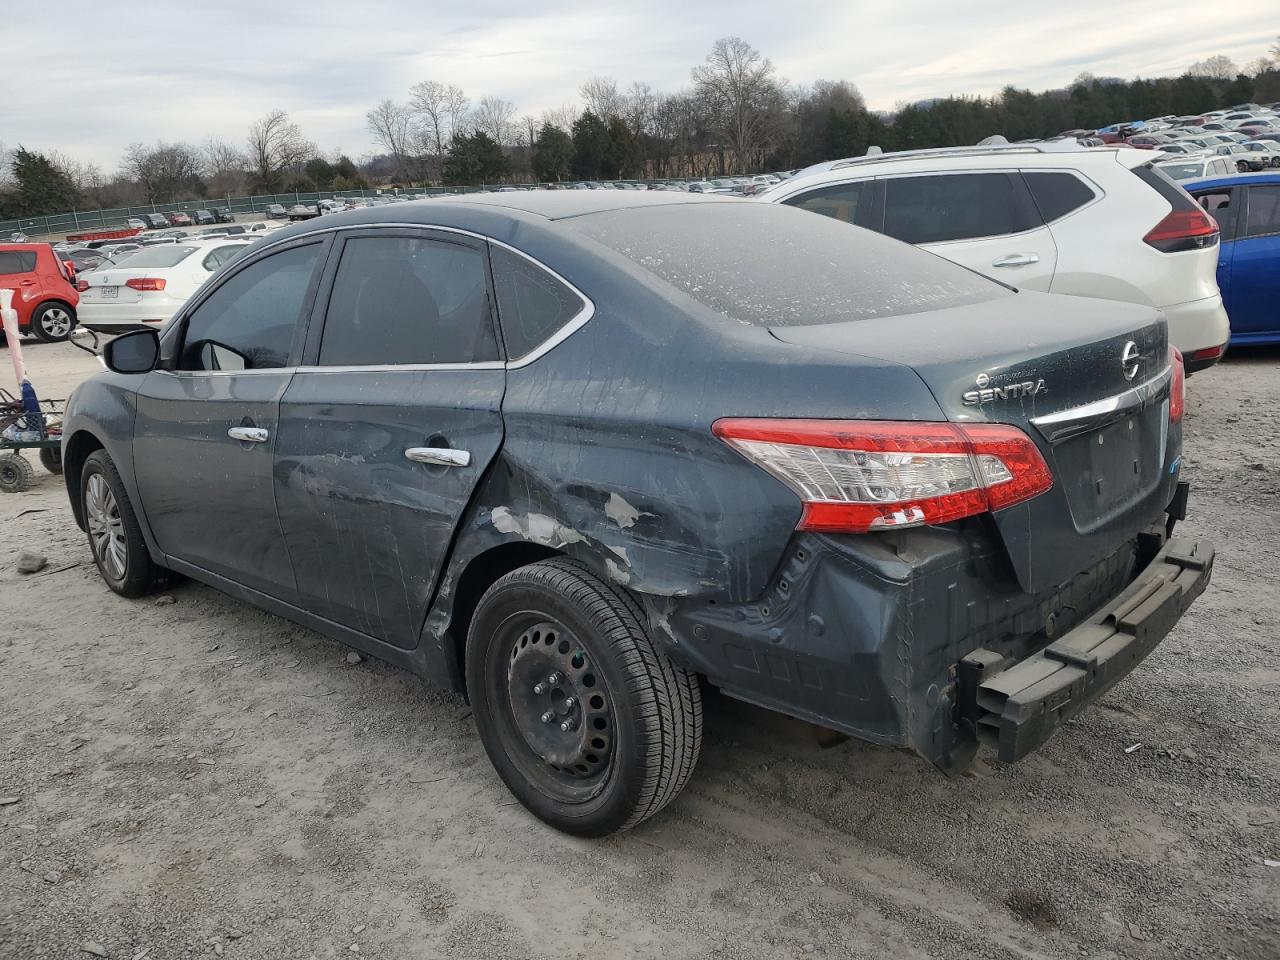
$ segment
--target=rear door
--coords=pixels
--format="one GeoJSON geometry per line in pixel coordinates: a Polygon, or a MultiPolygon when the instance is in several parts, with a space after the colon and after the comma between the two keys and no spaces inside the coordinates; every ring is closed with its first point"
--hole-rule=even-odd
{"type": "Polygon", "coordinates": [[[32,311],[41,298],[42,290],[41,282],[37,273],[37,254],[34,246],[21,248],[0,249],[0,286],[14,290],[13,307],[18,313],[19,328],[25,327],[29,324],[32,311]]]}
{"type": "Polygon", "coordinates": [[[1245,202],[1239,216],[1236,239],[1230,244],[1233,248],[1230,266],[1231,304],[1228,308],[1233,338],[1270,337],[1280,335],[1280,184],[1249,184],[1245,190],[1245,202]]]}
{"type": "Polygon", "coordinates": [[[1021,176],[1017,172],[985,171],[892,176],[884,178],[884,233],[914,244],[999,281],[1024,289],[1049,291],[1058,254],[1051,231],[1045,225],[1021,176]]]}
{"type": "Polygon", "coordinates": [[[296,574],[301,603],[309,610],[356,631],[405,649],[416,647],[433,591],[456,527],[478,481],[502,444],[505,373],[495,330],[487,252],[484,243],[466,236],[422,229],[388,228],[345,233],[323,310],[318,305],[305,356],[281,403],[275,481],[280,522],[296,574]]]}

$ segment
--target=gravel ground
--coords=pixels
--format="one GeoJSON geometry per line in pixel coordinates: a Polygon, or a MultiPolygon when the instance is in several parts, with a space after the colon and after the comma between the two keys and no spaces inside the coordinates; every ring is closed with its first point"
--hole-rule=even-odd
{"type": "MultiPolygon", "coordinates": [[[[1280,350],[1239,355],[1190,380],[1185,474],[1195,483],[1187,530],[1218,543],[1215,582],[1147,662],[1037,754],[1013,768],[988,763],[952,782],[905,755],[848,741],[823,750],[810,727],[710,695],[703,758],[688,789],[667,811],[628,834],[599,842],[569,839],[538,823],[510,798],[482,754],[466,703],[378,662],[346,663],[347,648],[193,583],[141,602],[117,598],[99,580],[58,478],[40,472],[36,489],[0,502],[0,958],[17,958],[320,958],[358,955],[387,958],[835,958],[1280,958],[1280,594],[1275,583],[1280,561],[1280,350]],[[16,558],[23,548],[47,554],[49,567],[32,577],[17,574],[16,558]]],[[[26,352],[33,379],[46,395],[64,395],[95,363],[67,346],[30,344],[26,352]]]]}

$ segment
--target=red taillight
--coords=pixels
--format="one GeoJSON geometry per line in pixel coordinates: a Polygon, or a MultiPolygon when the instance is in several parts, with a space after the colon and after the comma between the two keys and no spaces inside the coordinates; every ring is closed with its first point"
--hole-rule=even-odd
{"type": "Polygon", "coordinates": [[[833,421],[817,420],[726,419],[715,422],[712,432],[793,490],[805,506],[797,529],[847,533],[944,523],[1022,502],[1050,489],[1054,480],[1040,452],[1026,434],[1014,427],[1000,424],[957,424],[938,422],[833,421]]]}
{"type": "Polygon", "coordinates": [[[76,287],[77,291],[82,292],[89,290],[89,284],[85,279],[81,279],[76,282],[76,287]]]}
{"type": "Polygon", "coordinates": [[[1218,243],[1219,227],[1215,220],[1197,207],[1193,209],[1174,209],[1144,236],[1144,242],[1162,252],[1176,252],[1206,248],[1218,243]]]}
{"type": "Polygon", "coordinates": [[[166,286],[166,280],[162,278],[131,278],[126,281],[125,285],[132,289],[140,291],[157,291],[164,290],[166,286]]]}
{"type": "Polygon", "coordinates": [[[1172,374],[1170,393],[1169,420],[1171,424],[1179,423],[1183,417],[1185,402],[1185,372],[1182,353],[1176,348],[1171,346],[1170,351],[1172,374]]]}

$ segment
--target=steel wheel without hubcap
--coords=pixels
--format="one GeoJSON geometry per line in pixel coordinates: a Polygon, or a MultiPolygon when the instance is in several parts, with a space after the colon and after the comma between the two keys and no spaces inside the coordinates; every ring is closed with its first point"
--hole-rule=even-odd
{"type": "Polygon", "coordinates": [[[547,793],[566,803],[580,802],[595,796],[609,774],[613,753],[614,720],[608,690],[579,640],[564,625],[531,613],[510,618],[499,635],[504,648],[510,646],[506,675],[506,699],[511,721],[527,745],[530,755],[516,760],[547,793]]]}
{"type": "Polygon", "coordinates": [[[124,579],[127,567],[127,545],[118,506],[111,490],[102,474],[94,473],[88,478],[85,498],[86,520],[95,557],[103,571],[113,580],[120,581],[124,579]]]}

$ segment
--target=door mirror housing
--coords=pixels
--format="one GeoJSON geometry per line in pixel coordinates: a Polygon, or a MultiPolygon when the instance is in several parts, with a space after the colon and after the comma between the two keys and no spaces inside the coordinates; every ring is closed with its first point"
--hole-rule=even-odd
{"type": "Polygon", "coordinates": [[[117,337],[105,344],[102,354],[106,366],[114,372],[126,374],[146,373],[155,368],[160,356],[160,346],[158,332],[147,329],[127,333],[117,337]]]}

